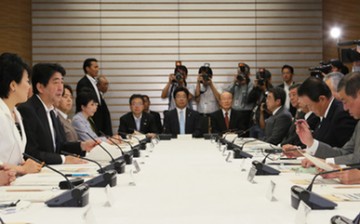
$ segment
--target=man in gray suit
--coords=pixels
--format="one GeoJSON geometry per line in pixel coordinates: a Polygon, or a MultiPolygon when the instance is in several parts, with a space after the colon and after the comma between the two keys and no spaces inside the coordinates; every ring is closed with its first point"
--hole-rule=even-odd
{"type": "MultiPolygon", "coordinates": [[[[358,122],[350,140],[342,147],[332,147],[322,142],[318,141],[313,138],[311,133],[308,127],[306,122],[297,122],[297,132],[302,142],[309,147],[305,150],[309,153],[317,157],[325,159],[326,163],[341,164],[356,164],[360,163],[360,126],[359,122],[358,122]]],[[[340,82],[338,88],[340,98],[343,103],[344,109],[345,110],[349,111],[350,115],[356,119],[360,119],[360,72],[356,72],[346,75],[340,82]]],[[[303,166],[308,166],[312,165],[308,160],[304,160],[303,166]]],[[[337,133],[340,135],[343,133],[337,133]]]]}
{"type": "Polygon", "coordinates": [[[284,107],[286,96],[285,90],[279,87],[275,87],[268,90],[266,101],[267,110],[272,114],[269,118],[265,120],[263,115],[265,110],[264,104],[261,106],[260,113],[260,118],[259,120],[261,128],[265,128],[265,134],[264,141],[273,144],[279,144],[286,135],[291,125],[292,121],[292,116],[288,110],[284,107]]]}

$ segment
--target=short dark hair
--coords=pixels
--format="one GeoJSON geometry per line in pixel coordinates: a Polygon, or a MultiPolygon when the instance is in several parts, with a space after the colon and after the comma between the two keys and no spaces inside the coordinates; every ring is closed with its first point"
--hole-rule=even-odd
{"type": "Polygon", "coordinates": [[[150,99],[148,95],[142,95],[143,99],[145,100],[145,99],[150,102],[150,99]]]}
{"type": "Polygon", "coordinates": [[[268,93],[272,93],[274,97],[274,101],[275,100],[281,99],[280,100],[282,107],[285,103],[286,98],[286,94],[284,89],[280,87],[273,87],[275,88],[270,88],[268,91],[268,93]]]}
{"type": "Polygon", "coordinates": [[[20,83],[23,77],[23,73],[26,69],[30,77],[30,69],[28,65],[17,55],[12,53],[4,53],[0,55],[0,98],[8,98],[9,96],[10,88],[10,84],[13,80],[14,81],[18,84],[20,83]]]}
{"type": "Polygon", "coordinates": [[[199,69],[198,74],[205,73],[209,75],[209,77],[211,77],[212,79],[213,74],[212,69],[208,66],[201,66],[199,69]]]}
{"type": "Polygon", "coordinates": [[[94,101],[94,102],[98,103],[98,101],[97,96],[90,90],[92,89],[87,88],[83,88],[79,94],[77,95],[76,100],[76,112],[82,111],[81,105],[82,106],[87,106],[87,105],[90,101],[94,101]]]}
{"type": "Polygon", "coordinates": [[[65,93],[65,89],[68,89],[71,94],[72,95],[73,95],[73,91],[70,85],[66,84],[64,84],[64,87],[62,96],[64,96],[65,93]]]}
{"type": "Polygon", "coordinates": [[[93,58],[87,58],[83,63],[83,70],[85,74],[87,74],[86,69],[86,67],[90,67],[92,62],[97,62],[97,59],[93,58]]]}
{"type": "Polygon", "coordinates": [[[137,98],[141,99],[144,104],[144,102],[143,95],[139,94],[134,94],[130,96],[129,101],[130,106],[132,102],[132,101],[137,98]]]}
{"type": "Polygon", "coordinates": [[[321,79],[314,77],[309,77],[304,81],[298,89],[298,95],[301,96],[305,96],[309,97],[310,100],[314,102],[319,102],[319,97],[322,95],[329,99],[332,95],[330,88],[321,79]]]}
{"type": "Polygon", "coordinates": [[[54,73],[59,72],[63,77],[67,74],[66,73],[65,69],[59,64],[53,63],[39,63],[33,66],[32,84],[34,94],[38,94],[39,92],[36,86],[38,82],[39,83],[45,85],[46,87],[50,79],[54,74],[54,73]]]}
{"type": "Polygon", "coordinates": [[[301,84],[299,83],[295,83],[297,84],[294,84],[289,87],[289,91],[293,89],[295,89],[299,88],[301,84]]]}
{"type": "Polygon", "coordinates": [[[187,74],[188,76],[188,70],[186,66],[182,65],[178,66],[176,66],[174,70],[174,74],[176,74],[178,72],[184,72],[186,76],[187,74]]]}
{"type": "Polygon", "coordinates": [[[294,73],[294,68],[291,66],[286,64],[284,65],[283,66],[281,70],[282,71],[287,68],[287,70],[288,68],[293,75],[294,73]]]}
{"type": "Polygon", "coordinates": [[[176,98],[176,94],[179,92],[185,92],[185,93],[187,96],[188,99],[190,94],[189,91],[186,87],[180,86],[176,88],[173,93],[173,97],[174,99],[176,98]]]}
{"type": "Polygon", "coordinates": [[[352,72],[348,74],[341,79],[338,85],[338,91],[345,89],[345,91],[346,95],[356,98],[357,96],[357,94],[360,89],[360,72],[352,72]]]}

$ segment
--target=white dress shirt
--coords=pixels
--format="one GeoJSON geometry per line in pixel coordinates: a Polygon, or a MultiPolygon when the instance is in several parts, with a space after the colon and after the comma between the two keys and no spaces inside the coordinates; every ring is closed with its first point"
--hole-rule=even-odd
{"type": "Polygon", "coordinates": [[[101,105],[101,100],[99,91],[97,87],[97,80],[95,79],[91,76],[87,74],[86,77],[88,78],[92,85],[95,90],[98,100],[98,104],[101,105]]]}
{"type": "Polygon", "coordinates": [[[1,143],[0,150],[0,162],[1,162],[13,165],[20,165],[23,161],[23,157],[22,153],[25,151],[26,141],[26,136],[24,128],[22,121],[22,117],[16,108],[14,108],[15,120],[13,120],[12,113],[4,101],[0,97],[0,125],[1,123],[0,134],[1,143]],[[15,122],[19,123],[22,135],[20,135],[19,131],[15,124],[15,122]]]}

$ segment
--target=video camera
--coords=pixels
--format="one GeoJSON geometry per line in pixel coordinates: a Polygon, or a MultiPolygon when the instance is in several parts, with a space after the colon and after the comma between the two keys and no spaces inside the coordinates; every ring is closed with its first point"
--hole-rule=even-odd
{"type": "Polygon", "coordinates": [[[256,77],[258,81],[257,80],[258,85],[262,86],[266,84],[265,83],[271,79],[271,73],[267,70],[264,68],[259,68],[258,72],[256,73],[256,77]]]}
{"type": "Polygon", "coordinates": [[[323,74],[327,74],[331,72],[332,68],[331,62],[321,62],[320,61],[319,66],[314,67],[310,67],[309,69],[310,73],[310,77],[311,76],[318,78],[323,78],[323,74]]]}
{"type": "MultiPolygon", "coordinates": [[[[342,49],[341,50],[341,61],[344,63],[351,63],[356,61],[360,61],[360,54],[358,50],[359,49],[346,48],[342,49]]],[[[339,47],[343,47],[348,46],[357,45],[357,48],[359,48],[360,44],[360,40],[354,40],[350,41],[338,42],[337,45],[339,47]]]]}

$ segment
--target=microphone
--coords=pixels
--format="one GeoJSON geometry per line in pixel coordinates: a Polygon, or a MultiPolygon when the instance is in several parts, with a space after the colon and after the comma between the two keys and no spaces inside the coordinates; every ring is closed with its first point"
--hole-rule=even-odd
{"type": "Polygon", "coordinates": [[[355,169],[359,169],[360,165],[353,165],[355,166],[345,168],[343,169],[336,169],[336,170],[320,172],[314,176],[311,182],[307,188],[305,189],[299,186],[295,185],[291,187],[291,204],[293,208],[297,209],[301,199],[305,203],[312,209],[322,210],[325,209],[334,209],[337,205],[337,204],[327,199],[326,199],[319,195],[311,191],[315,180],[319,175],[328,174],[338,172],[355,169]]]}
{"type": "Polygon", "coordinates": [[[102,169],[109,170],[116,170],[116,172],[120,174],[125,172],[125,164],[123,160],[118,160],[120,159],[115,160],[111,154],[110,154],[108,150],[96,141],[90,134],[86,132],[86,133],[93,141],[97,143],[101,149],[107,153],[111,159],[111,163],[102,169]]]}
{"type": "Polygon", "coordinates": [[[81,184],[84,183],[84,180],[80,178],[71,179],[69,180],[63,173],[48,165],[44,162],[42,162],[30,155],[24,152],[23,155],[26,157],[31,159],[40,164],[41,164],[49,169],[65,178],[66,181],[63,181],[59,182],[59,185],[60,189],[73,189],[75,185],[76,186],[81,184]]]}
{"type": "Polygon", "coordinates": [[[137,141],[138,139],[139,146],[141,150],[146,150],[146,138],[145,141],[141,140],[137,137],[133,135],[131,135],[131,139],[133,136],[137,141]]]}
{"type": "MultiPolygon", "coordinates": [[[[85,182],[89,187],[105,187],[109,184],[111,187],[116,186],[117,182],[116,172],[113,170],[109,170],[105,171],[103,167],[96,161],[91,159],[85,158],[80,158],[87,161],[92,162],[99,166],[101,168],[100,169],[96,171],[101,174],[85,182]]],[[[61,151],[61,155],[62,154],[75,157],[79,157],[78,155],[69,153],[64,151],[61,151]]]]}
{"type": "Polygon", "coordinates": [[[105,136],[110,142],[117,146],[117,147],[120,151],[127,165],[128,164],[132,164],[133,155],[132,157],[132,155],[128,153],[124,153],[124,152],[120,146],[114,141],[112,136],[109,136],[104,133],[101,131],[99,131],[101,135],[105,136]]]}
{"type": "Polygon", "coordinates": [[[353,41],[347,41],[339,42],[338,41],[337,46],[343,46],[356,45],[360,45],[360,40],[351,40],[353,41]]]}
{"type": "Polygon", "coordinates": [[[254,156],[248,153],[243,151],[243,148],[245,144],[256,141],[256,139],[252,139],[252,140],[245,141],[241,146],[239,146],[231,142],[228,142],[228,146],[230,144],[233,149],[234,153],[233,158],[236,159],[247,158],[251,158],[254,156]]]}
{"type": "Polygon", "coordinates": [[[267,154],[262,161],[263,162],[256,161],[256,160],[252,162],[252,164],[257,171],[256,171],[255,175],[279,175],[280,171],[271,167],[271,166],[265,164],[266,160],[272,154],[271,152],[267,154]]]}
{"type": "MultiPolygon", "coordinates": [[[[132,151],[133,157],[136,158],[140,157],[140,152],[139,147],[135,147],[131,145],[132,144],[127,141],[123,139],[123,143],[124,142],[129,145],[132,151]]],[[[122,132],[118,132],[119,135],[128,134],[123,132],[122,132]]]]}

